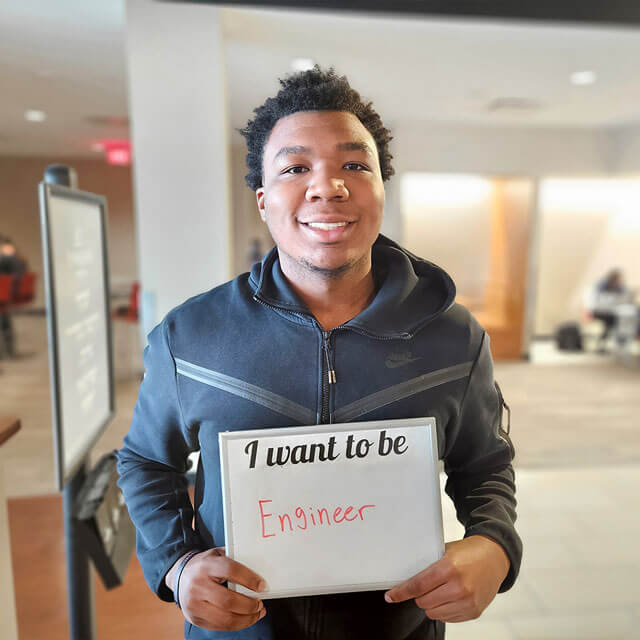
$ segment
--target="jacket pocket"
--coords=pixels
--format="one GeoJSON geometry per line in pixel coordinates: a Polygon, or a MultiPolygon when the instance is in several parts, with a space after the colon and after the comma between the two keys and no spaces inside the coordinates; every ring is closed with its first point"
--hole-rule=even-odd
{"type": "Polygon", "coordinates": [[[510,436],[511,411],[509,406],[505,401],[500,387],[498,383],[494,382],[496,390],[498,396],[499,406],[498,433],[499,437],[503,439],[509,446],[511,452],[512,458],[515,456],[515,449],[510,436]],[[504,413],[505,409],[507,414],[507,424],[505,428],[504,424],[504,413]]]}
{"type": "Polygon", "coordinates": [[[463,363],[424,374],[366,396],[334,411],[334,418],[336,422],[350,422],[356,418],[393,403],[434,387],[469,376],[474,362],[470,362],[463,363]]]}
{"type": "Polygon", "coordinates": [[[313,424],[315,420],[315,413],[303,406],[287,398],[237,378],[193,364],[177,358],[175,360],[177,373],[181,375],[200,382],[255,403],[295,420],[300,424],[313,424]]]}

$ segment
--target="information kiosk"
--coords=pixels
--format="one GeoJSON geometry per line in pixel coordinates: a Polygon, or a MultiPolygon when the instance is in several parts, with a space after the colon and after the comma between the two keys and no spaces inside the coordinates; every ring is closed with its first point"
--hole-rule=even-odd
{"type": "MultiPolygon", "coordinates": [[[[105,456],[91,472],[88,465],[90,451],[112,421],[115,413],[106,231],[107,204],[104,197],[71,188],[70,178],[65,185],[42,182],[39,188],[46,296],[56,480],[63,497],[69,609],[69,626],[71,640],[88,640],[95,637],[93,582],[90,572],[90,556],[107,589],[120,584],[128,563],[135,535],[116,484],[115,455],[105,456]]],[[[47,171],[46,180],[63,177],[73,175],[71,168],[58,166],[56,172],[47,171]]]]}

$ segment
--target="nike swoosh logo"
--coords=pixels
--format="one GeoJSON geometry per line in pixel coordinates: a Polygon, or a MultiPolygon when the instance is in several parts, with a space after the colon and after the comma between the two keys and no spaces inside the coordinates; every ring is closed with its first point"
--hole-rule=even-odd
{"type": "Polygon", "coordinates": [[[409,363],[417,361],[422,359],[420,356],[415,358],[399,359],[393,359],[387,358],[385,361],[385,366],[388,368],[395,368],[409,364],[409,363]]]}

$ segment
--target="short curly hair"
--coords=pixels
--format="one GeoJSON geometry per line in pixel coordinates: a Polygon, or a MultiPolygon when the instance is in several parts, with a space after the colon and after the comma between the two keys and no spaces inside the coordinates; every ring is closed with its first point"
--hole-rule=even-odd
{"type": "Polygon", "coordinates": [[[345,76],[338,76],[333,67],[326,71],[315,65],[313,69],[293,74],[279,80],[281,88],[275,97],[271,97],[254,110],[255,117],[239,132],[245,137],[247,144],[246,164],[249,172],[245,177],[246,184],[254,191],[263,185],[262,175],[264,147],[273,128],[280,119],[298,112],[311,111],[341,111],[353,113],[373,137],[377,147],[382,178],[385,182],[395,173],[391,164],[392,156],[389,150],[389,143],[392,138],[390,131],[385,128],[379,115],[372,107],[372,102],[364,102],[359,93],[352,88],[345,76]]]}

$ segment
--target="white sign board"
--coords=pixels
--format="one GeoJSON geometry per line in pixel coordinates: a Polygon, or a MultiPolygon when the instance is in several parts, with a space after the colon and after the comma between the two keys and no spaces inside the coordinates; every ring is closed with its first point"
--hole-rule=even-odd
{"type": "Polygon", "coordinates": [[[103,197],[57,185],[40,183],[41,215],[47,303],[53,412],[58,486],[62,488],[109,423],[114,413],[106,246],[105,235],[106,201],[103,197]]]}
{"type": "MultiPolygon", "coordinates": [[[[259,594],[260,598],[281,597],[385,589],[406,580],[439,559],[444,554],[444,546],[437,458],[435,418],[415,419],[226,432],[219,435],[223,494],[226,554],[263,576],[267,583],[267,591],[259,594]]],[[[258,595],[239,585],[232,587],[251,596],[258,595]]]]}

